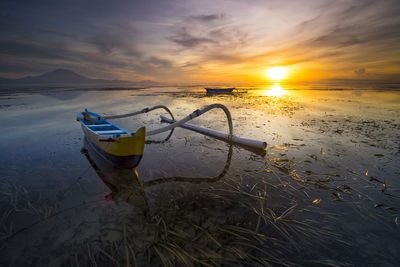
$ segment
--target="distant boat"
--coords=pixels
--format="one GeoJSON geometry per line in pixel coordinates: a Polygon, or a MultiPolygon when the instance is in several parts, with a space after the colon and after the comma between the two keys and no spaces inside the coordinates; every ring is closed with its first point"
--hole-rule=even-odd
{"type": "Polygon", "coordinates": [[[205,88],[207,92],[207,94],[229,94],[233,92],[236,88],[205,88]]]}

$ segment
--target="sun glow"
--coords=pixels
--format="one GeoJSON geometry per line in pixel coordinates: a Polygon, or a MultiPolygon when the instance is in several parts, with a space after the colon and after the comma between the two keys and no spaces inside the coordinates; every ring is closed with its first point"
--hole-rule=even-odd
{"type": "Polygon", "coordinates": [[[268,77],[274,80],[280,80],[285,78],[287,73],[286,69],[282,67],[272,67],[274,68],[269,68],[267,71],[268,77]]]}
{"type": "Polygon", "coordinates": [[[282,96],[286,94],[286,91],[280,87],[281,86],[277,83],[275,83],[275,85],[271,87],[271,89],[265,91],[265,95],[267,96],[271,96],[278,97],[282,96]]]}

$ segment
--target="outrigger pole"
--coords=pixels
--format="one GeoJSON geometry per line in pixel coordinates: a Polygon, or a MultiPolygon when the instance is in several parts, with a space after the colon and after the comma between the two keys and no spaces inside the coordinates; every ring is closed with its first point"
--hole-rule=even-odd
{"type": "Polygon", "coordinates": [[[211,104],[195,111],[182,119],[177,121],[175,120],[173,115],[167,107],[160,105],[149,108],[146,108],[136,112],[126,114],[118,115],[107,116],[103,116],[97,119],[115,119],[133,116],[140,114],[145,113],[158,109],[164,109],[170,114],[172,119],[170,119],[164,116],[160,116],[163,121],[170,123],[170,125],[154,130],[146,132],[146,136],[154,135],[171,130],[174,128],[179,127],[185,128],[205,135],[210,136],[229,143],[238,144],[247,147],[259,150],[265,150],[267,145],[266,142],[250,139],[238,137],[233,134],[233,128],[231,115],[227,107],[221,104],[211,104]],[[186,123],[187,122],[215,108],[220,108],[225,112],[228,122],[229,130],[229,134],[224,133],[186,123]]]}
{"type": "MultiPolygon", "coordinates": [[[[262,150],[262,151],[266,149],[267,143],[265,142],[260,141],[251,139],[243,138],[233,135],[231,135],[210,129],[197,126],[192,124],[187,123],[181,124],[180,127],[212,137],[230,143],[238,144],[247,147],[258,150],[262,150]]],[[[169,118],[166,117],[161,115],[161,120],[170,123],[175,122],[169,118]]]]}

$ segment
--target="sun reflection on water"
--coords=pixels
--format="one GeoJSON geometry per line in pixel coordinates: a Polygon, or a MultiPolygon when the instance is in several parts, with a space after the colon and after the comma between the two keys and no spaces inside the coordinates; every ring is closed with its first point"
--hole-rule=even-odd
{"type": "Polygon", "coordinates": [[[271,88],[265,91],[265,95],[267,96],[271,96],[280,97],[288,93],[284,90],[284,89],[280,87],[279,83],[275,83],[271,88]]]}

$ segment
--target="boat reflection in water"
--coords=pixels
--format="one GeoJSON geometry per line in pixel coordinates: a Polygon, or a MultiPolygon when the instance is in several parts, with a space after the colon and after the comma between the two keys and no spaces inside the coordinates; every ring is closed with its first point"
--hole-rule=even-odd
{"type": "Polygon", "coordinates": [[[132,169],[120,168],[105,159],[90,146],[85,137],[84,142],[84,146],[81,151],[86,157],[92,167],[100,178],[112,192],[105,196],[106,199],[116,201],[122,200],[140,209],[145,217],[149,219],[149,207],[144,188],[165,183],[174,182],[205,183],[212,183],[217,181],[224,177],[230,166],[233,150],[231,145],[229,146],[227,158],[224,166],[221,172],[217,175],[213,177],[185,177],[181,176],[173,177],[164,177],[144,182],[140,178],[136,168],[132,169]]]}
{"type": "Polygon", "coordinates": [[[136,168],[132,169],[121,168],[114,165],[103,157],[91,146],[86,138],[84,138],[84,146],[81,151],[86,157],[88,161],[94,170],[107,187],[112,191],[104,197],[107,199],[117,201],[122,200],[140,209],[146,217],[148,213],[148,205],[144,190],[136,168]]]}

